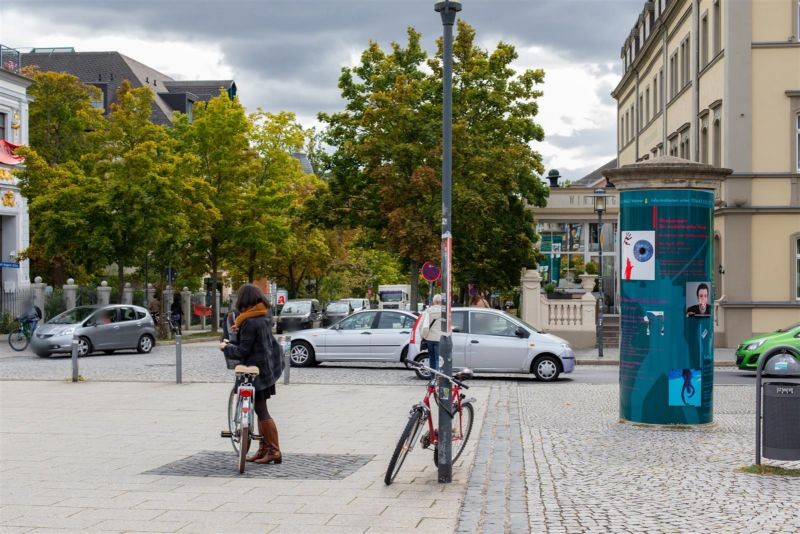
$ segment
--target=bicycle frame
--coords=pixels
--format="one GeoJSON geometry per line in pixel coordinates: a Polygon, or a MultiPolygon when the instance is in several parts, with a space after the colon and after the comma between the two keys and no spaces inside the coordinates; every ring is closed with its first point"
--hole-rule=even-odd
{"type": "MultiPolygon", "coordinates": [[[[415,407],[422,407],[427,422],[431,443],[438,443],[438,429],[434,427],[430,399],[432,395],[439,409],[444,409],[438,400],[436,393],[436,386],[435,381],[431,381],[428,385],[425,397],[422,402],[415,407]]],[[[452,383],[452,393],[451,400],[453,408],[452,412],[445,410],[452,418],[461,411],[462,407],[461,402],[460,386],[456,383],[452,383]]],[[[461,420],[459,417],[459,427],[458,431],[460,436],[463,436],[463,428],[461,428],[461,420]]]]}

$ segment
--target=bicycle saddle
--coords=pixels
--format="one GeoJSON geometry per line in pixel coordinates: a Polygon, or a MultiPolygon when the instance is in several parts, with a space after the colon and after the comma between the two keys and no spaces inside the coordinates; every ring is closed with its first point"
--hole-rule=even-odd
{"type": "Polygon", "coordinates": [[[465,380],[469,379],[473,377],[473,373],[471,369],[467,368],[465,368],[458,372],[453,375],[453,379],[454,378],[458,380],[465,380]]]}
{"type": "Polygon", "coordinates": [[[234,370],[235,374],[256,375],[260,374],[260,370],[257,366],[253,366],[237,365],[234,370]]]}

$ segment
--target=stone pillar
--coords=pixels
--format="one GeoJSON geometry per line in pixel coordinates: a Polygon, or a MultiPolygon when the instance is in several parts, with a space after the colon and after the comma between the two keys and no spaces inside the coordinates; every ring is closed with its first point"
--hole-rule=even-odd
{"type": "Polygon", "coordinates": [[[541,298],[541,284],[542,278],[537,270],[530,270],[523,268],[521,274],[521,287],[522,293],[520,298],[521,308],[521,316],[522,320],[535,327],[541,329],[542,325],[541,298]]]}
{"type": "MultiPolygon", "coordinates": [[[[599,303],[599,299],[595,299],[590,289],[581,296],[581,309],[583,330],[592,331],[596,332],[597,324],[597,307],[599,303]]],[[[597,275],[587,275],[591,276],[597,279],[597,275]]]]}
{"type": "Polygon", "coordinates": [[[126,282],[123,289],[123,293],[121,297],[121,304],[133,304],[133,299],[134,291],[129,282],[126,282]]]}
{"type": "Polygon", "coordinates": [[[162,308],[164,311],[164,313],[170,313],[171,307],[173,300],[174,290],[171,285],[167,285],[162,292],[162,308]]]}
{"type": "Polygon", "coordinates": [[[182,306],[184,313],[184,322],[183,329],[188,331],[191,327],[192,309],[192,294],[188,287],[184,287],[181,292],[182,306]]]}
{"type": "Polygon", "coordinates": [[[41,311],[42,309],[43,316],[43,320],[49,319],[45,315],[45,292],[46,284],[42,282],[42,278],[40,276],[36,276],[31,286],[32,298],[34,305],[38,306],[41,311]]]}
{"type": "Polygon", "coordinates": [[[145,289],[144,294],[144,308],[148,308],[151,301],[155,293],[155,289],[153,284],[148,283],[145,289]]]}
{"type": "Polygon", "coordinates": [[[99,305],[108,305],[110,301],[110,296],[112,288],[108,285],[107,281],[102,281],[100,285],[97,289],[97,301],[99,305]]]}
{"type": "Polygon", "coordinates": [[[63,287],[63,292],[66,309],[70,309],[76,307],[76,302],[78,286],[74,283],[74,279],[69,278],[66,283],[63,287]]]}
{"type": "Polygon", "coordinates": [[[620,238],[620,419],[651,424],[707,424],[713,421],[714,338],[713,317],[713,279],[714,191],[732,171],[669,156],[604,171],[604,175],[620,192],[619,234],[620,238]]]}

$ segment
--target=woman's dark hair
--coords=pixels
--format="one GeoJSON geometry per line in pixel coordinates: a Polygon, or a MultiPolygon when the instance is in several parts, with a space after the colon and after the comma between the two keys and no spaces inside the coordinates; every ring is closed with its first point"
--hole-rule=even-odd
{"type": "Polygon", "coordinates": [[[270,307],[269,303],[260,288],[252,284],[246,283],[239,288],[235,307],[240,313],[251,307],[261,303],[265,304],[268,310],[270,307]]]}

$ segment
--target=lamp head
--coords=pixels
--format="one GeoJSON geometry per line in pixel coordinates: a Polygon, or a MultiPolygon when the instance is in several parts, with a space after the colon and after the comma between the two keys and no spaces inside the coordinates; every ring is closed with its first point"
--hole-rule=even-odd
{"type": "Polygon", "coordinates": [[[594,211],[598,213],[603,213],[606,209],[606,202],[607,196],[604,189],[599,188],[594,190],[594,194],[592,196],[594,203],[594,211]]]}
{"type": "Polygon", "coordinates": [[[447,11],[458,12],[462,10],[462,6],[460,0],[444,0],[446,1],[437,2],[435,5],[435,11],[440,12],[447,11]]]}

